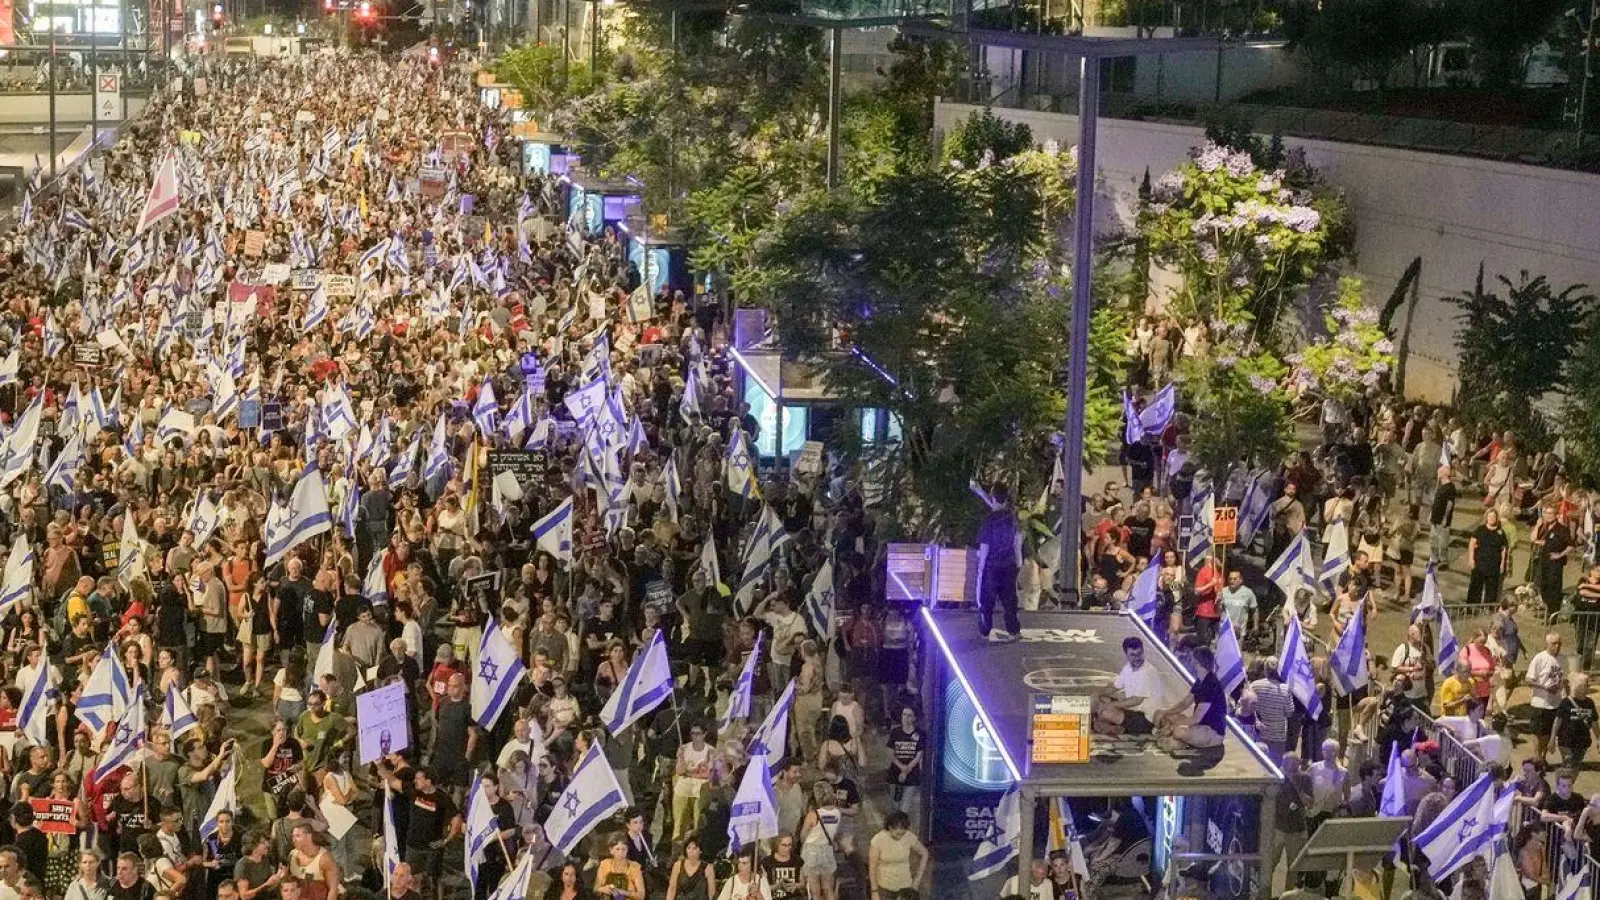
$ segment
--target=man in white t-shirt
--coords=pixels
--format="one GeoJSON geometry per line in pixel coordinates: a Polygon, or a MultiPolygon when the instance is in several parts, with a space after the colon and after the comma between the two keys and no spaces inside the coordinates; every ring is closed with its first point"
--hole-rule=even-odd
{"type": "Polygon", "coordinates": [[[1562,637],[1552,631],[1545,636],[1545,649],[1532,657],[1525,678],[1532,692],[1530,703],[1533,709],[1531,724],[1536,740],[1535,756],[1541,760],[1545,760],[1555,715],[1555,710],[1563,698],[1566,679],[1566,668],[1561,655],[1562,637]]]}
{"type": "MultiPolygon", "coordinates": [[[[1052,884],[1048,877],[1047,863],[1042,859],[1036,858],[1031,862],[1028,900],[1053,900],[1054,896],[1052,884]]],[[[1013,875],[1003,885],[999,895],[1001,898],[1021,896],[1018,881],[1019,876],[1013,875]]]]}
{"type": "Polygon", "coordinates": [[[1122,646],[1126,663],[1109,688],[1104,689],[1096,699],[1094,726],[1099,733],[1108,734],[1130,733],[1135,734],[1150,734],[1154,731],[1153,721],[1158,712],[1170,705],[1169,693],[1159,672],[1146,662],[1143,641],[1136,636],[1124,639],[1122,646]]]}
{"type": "Polygon", "coordinates": [[[1407,698],[1420,704],[1427,697],[1426,672],[1428,655],[1424,647],[1422,633],[1417,625],[1408,626],[1406,641],[1398,646],[1391,657],[1390,666],[1394,674],[1407,676],[1410,684],[1405,693],[1407,698]]]}

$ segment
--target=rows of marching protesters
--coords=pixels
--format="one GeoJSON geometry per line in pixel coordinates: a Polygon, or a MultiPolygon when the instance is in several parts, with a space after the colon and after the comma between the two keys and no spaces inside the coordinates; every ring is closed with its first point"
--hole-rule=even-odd
{"type": "MultiPolygon", "coordinates": [[[[1323,409],[1322,439],[1275,465],[1208,473],[1190,456],[1189,423],[1171,386],[1159,386],[1146,347],[1143,385],[1127,398],[1120,476],[1086,495],[1080,608],[1129,611],[1192,673],[1192,685],[1164,683],[1152,670],[1148,641],[1129,639],[1122,672],[1093,698],[1095,746],[1128,739],[1193,759],[1219,749],[1230,732],[1251,739],[1284,773],[1271,816],[1277,839],[1263,876],[1276,889],[1389,897],[1398,885],[1408,896],[1587,897],[1600,873],[1600,795],[1578,792],[1600,723],[1589,679],[1600,599],[1592,496],[1567,485],[1555,454],[1523,458],[1509,433],[1475,433],[1449,413],[1380,394],[1323,409]],[[1291,865],[1312,836],[1329,820],[1373,817],[1409,820],[1394,850],[1373,872],[1301,871],[1291,865]]],[[[1032,509],[996,491],[980,541],[992,549],[980,599],[980,629],[991,642],[1019,638],[1018,614],[1056,606],[1052,582],[1060,545],[1042,524],[1053,506],[1044,498],[1032,509]],[[1015,542],[1021,553],[995,572],[992,550],[1015,542]]],[[[1076,882],[1063,848],[1056,859],[1033,857],[1034,897],[1076,882]]],[[[1088,851],[1078,866],[1090,874],[1156,831],[1150,827],[1088,851]]],[[[1217,896],[1211,868],[1174,863],[1162,881],[1217,896]]],[[[984,849],[1016,847],[1018,817],[999,817],[984,849]]]]}
{"type": "Polygon", "coordinates": [[[874,522],[843,475],[760,480],[749,443],[754,421],[732,392],[716,306],[669,291],[643,296],[614,234],[586,241],[567,228],[550,185],[513,176],[503,122],[479,106],[467,73],[424,57],[381,60],[328,53],[281,61],[201,59],[109,149],[56,183],[31,185],[3,266],[5,348],[0,380],[5,636],[4,770],[13,806],[0,834],[0,896],[147,898],[525,897],[833,897],[841,885],[876,896],[924,886],[930,857],[906,824],[918,811],[923,732],[904,703],[917,637],[900,612],[873,610],[874,522]],[[855,612],[845,633],[830,633],[836,607],[855,612]],[[476,137],[445,152],[441,132],[476,137]],[[874,797],[863,797],[870,752],[874,797]]]}

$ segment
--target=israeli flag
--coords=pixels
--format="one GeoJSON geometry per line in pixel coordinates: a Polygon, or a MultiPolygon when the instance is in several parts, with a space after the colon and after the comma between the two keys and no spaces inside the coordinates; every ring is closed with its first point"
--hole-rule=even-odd
{"type": "Polygon", "coordinates": [[[536,867],[534,854],[525,852],[521,856],[515,868],[503,879],[498,887],[489,895],[488,900],[524,900],[527,895],[531,878],[536,867]]]}
{"type": "Polygon", "coordinates": [[[369,249],[361,256],[358,267],[360,281],[365,282],[374,278],[377,274],[383,263],[387,253],[387,238],[369,249]]]}
{"type": "Polygon", "coordinates": [[[1439,624],[1436,641],[1436,669],[1440,679],[1449,677],[1459,663],[1460,647],[1447,611],[1441,606],[1439,610],[1439,624]]]}
{"type": "Polygon", "coordinates": [[[0,386],[19,383],[20,371],[20,348],[13,348],[0,364],[0,386]]]}
{"type": "Polygon", "coordinates": [[[330,621],[326,629],[315,659],[311,674],[312,684],[319,684],[323,676],[335,673],[334,665],[335,659],[337,619],[330,621]]]}
{"type": "Polygon", "coordinates": [[[727,489],[731,492],[745,498],[753,496],[757,490],[757,479],[754,459],[743,432],[736,430],[726,452],[725,469],[727,489]]]}
{"type": "Polygon", "coordinates": [[[565,395],[564,402],[575,421],[581,424],[600,410],[608,398],[605,380],[597,378],[586,385],[565,395]]]}
{"type": "Polygon", "coordinates": [[[572,855],[583,838],[598,825],[626,805],[622,791],[613,771],[603,755],[599,742],[593,742],[576,768],[566,789],[554,805],[544,824],[545,833],[557,851],[566,856],[572,855]]]}
{"type": "Polygon", "coordinates": [[[569,496],[553,510],[535,522],[532,529],[538,550],[549,553],[562,563],[571,564],[573,557],[573,499],[569,496]]]}
{"type": "Polygon", "coordinates": [[[1426,568],[1421,592],[1418,601],[1411,609],[1410,622],[1414,624],[1421,620],[1435,621],[1443,612],[1443,598],[1437,583],[1436,564],[1430,561],[1426,568]]]}
{"type": "Polygon", "coordinates": [[[679,404],[679,413],[686,422],[692,421],[691,417],[701,415],[699,396],[700,389],[698,369],[691,366],[687,374],[684,391],[679,404]]]}
{"type": "Polygon", "coordinates": [[[392,489],[398,489],[403,486],[410,477],[415,466],[415,462],[421,450],[421,437],[419,433],[412,440],[401,454],[393,459],[388,474],[387,484],[392,489]]]}
{"type": "Polygon", "coordinates": [[[678,472],[675,459],[669,457],[663,470],[663,479],[665,494],[665,505],[671,518],[675,522],[679,520],[681,498],[683,489],[681,479],[678,472]]]}
{"type": "Polygon", "coordinates": [[[485,378],[472,407],[472,415],[474,422],[485,439],[491,439],[496,429],[496,422],[498,415],[498,402],[492,384],[492,379],[485,378]]]}
{"type": "Polygon", "coordinates": [[[1339,575],[1349,569],[1351,564],[1347,524],[1341,519],[1337,519],[1328,526],[1325,554],[1319,577],[1326,593],[1330,596],[1337,595],[1337,582],[1339,575]]]}
{"type": "Polygon", "coordinates": [[[1502,830],[1493,813],[1498,794],[1491,774],[1485,773],[1452,800],[1433,822],[1414,839],[1414,846],[1429,859],[1429,876],[1436,879],[1444,879],[1466,864],[1488,846],[1502,830]]]}
{"type": "Polygon", "coordinates": [[[66,347],[66,341],[58,325],[52,312],[47,312],[43,325],[43,340],[46,357],[53,358],[59,357],[66,347]]]}
{"type": "Polygon", "coordinates": [[[1256,536],[1266,528],[1270,517],[1271,500],[1263,480],[1265,473],[1257,472],[1252,476],[1239,510],[1238,523],[1239,545],[1247,547],[1252,544],[1256,536]]]}
{"type": "Polygon", "coordinates": [[[373,605],[382,605],[388,603],[389,597],[387,583],[382,564],[383,554],[375,554],[363,580],[362,591],[363,598],[373,605]]]}
{"type": "Polygon", "coordinates": [[[484,730],[492,730],[502,712],[508,707],[526,672],[526,668],[519,655],[497,623],[494,617],[490,616],[483,632],[476,662],[477,668],[472,677],[470,694],[471,710],[474,720],[484,730]]]}
{"type": "Polygon", "coordinates": [[[1299,700],[1311,718],[1320,716],[1321,702],[1307,652],[1299,618],[1292,615],[1285,637],[1280,664],[1280,678],[1295,698],[1299,700]]]}
{"type": "Polygon", "coordinates": [[[342,497],[337,515],[341,533],[348,538],[353,538],[355,534],[361,491],[353,479],[342,497]]]}
{"type": "Polygon", "coordinates": [[[0,449],[0,488],[4,487],[23,475],[33,466],[41,422],[43,393],[42,391],[20,416],[17,426],[5,437],[4,445],[0,449]]]}
{"type": "Polygon", "coordinates": [[[664,641],[658,630],[644,651],[636,656],[629,670],[608,699],[601,712],[601,721],[611,735],[619,734],[635,721],[652,710],[669,697],[673,691],[673,679],[664,641]]]}
{"type": "Polygon", "coordinates": [[[442,412],[436,421],[429,446],[423,474],[424,479],[431,481],[448,467],[451,459],[446,438],[446,417],[442,412]]]}
{"type": "Polygon", "coordinates": [[[1593,868],[1584,860],[1578,871],[1567,871],[1563,876],[1558,890],[1555,896],[1555,900],[1593,900],[1593,868]]]}
{"type": "Polygon", "coordinates": [[[235,814],[239,806],[237,795],[237,767],[231,759],[225,766],[217,789],[206,811],[198,829],[201,842],[209,841],[218,831],[218,816],[223,810],[235,814]]]}
{"type": "Polygon", "coordinates": [[[1407,816],[1404,786],[1405,780],[1399,744],[1397,741],[1391,748],[1378,809],[1379,816],[1398,817],[1407,816]]]}
{"type": "Polygon", "coordinates": [[[762,515],[745,548],[744,564],[739,588],[735,593],[734,610],[741,616],[749,614],[755,603],[755,593],[760,583],[776,562],[778,551],[791,541],[775,511],[768,505],[764,505],[762,515]]]}
{"type": "Polygon", "coordinates": [[[175,686],[169,684],[163,707],[161,722],[168,730],[175,747],[179,738],[186,733],[199,727],[197,718],[175,686]]]}
{"type": "Polygon", "coordinates": [[[483,787],[482,775],[474,774],[468,796],[465,826],[465,868],[474,893],[478,893],[478,870],[488,846],[495,841],[500,827],[483,787]]]}
{"type": "Polygon", "coordinates": [[[1122,394],[1122,410],[1125,422],[1124,439],[1125,444],[1136,444],[1144,438],[1144,431],[1130,394],[1125,389],[1122,394]]]}
{"type": "Polygon", "coordinates": [[[135,692],[122,715],[117,721],[108,745],[94,771],[93,780],[97,785],[123,766],[131,767],[141,758],[146,736],[146,724],[144,690],[142,684],[135,692]]]}
{"type": "Polygon", "coordinates": [[[22,734],[31,746],[49,747],[49,721],[56,709],[59,694],[56,677],[47,655],[41,655],[40,662],[32,679],[25,685],[20,709],[18,715],[22,734]]]}
{"type": "Polygon", "coordinates": [[[726,730],[735,720],[748,718],[751,713],[753,682],[756,668],[759,664],[764,646],[764,633],[758,633],[755,646],[745,661],[740,673],[731,690],[728,704],[721,721],[721,727],[726,730]]]}
{"type": "Polygon", "coordinates": [[[1195,507],[1196,511],[1186,547],[1186,565],[1192,569],[1198,567],[1213,550],[1212,525],[1215,518],[1215,493],[1208,485],[1204,491],[1195,507]]]}
{"type": "Polygon", "coordinates": [[[1366,653],[1365,616],[1365,603],[1358,604],[1355,615],[1342,633],[1329,658],[1331,673],[1341,694],[1348,696],[1370,683],[1366,653]]]}
{"type": "Polygon", "coordinates": [[[532,394],[525,390],[518,398],[507,414],[502,424],[504,432],[513,445],[520,443],[522,436],[534,425],[533,401],[532,394]]]}
{"type": "Polygon", "coordinates": [[[145,542],[138,536],[131,509],[124,512],[122,531],[119,544],[118,579],[125,587],[144,571],[144,560],[145,542]]]}
{"type": "Polygon", "coordinates": [[[76,717],[97,733],[122,716],[131,700],[131,694],[128,677],[116,653],[116,642],[112,641],[106,646],[87,683],[82,690],[78,704],[75,709],[76,717]]]}
{"type": "Polygon", "coordinates": [[[1441,441],[1441,445],[1438,466],[1444,468],[1451,468],[1453,464],[1453,450],[1449,438],[1447,437],[1441,441]]]}
{"type": "Polygon", "coordinates": [[[1267,578],[1273,581],[1291,601],[1301,588],[1316,590],[1319,584],[1312,562],[1309,541],[1303,529],[1300,534],[1296,535],[1268,570],[1267,578]]]}
{"type": "Polygon", "coordinates": [[[1150,626],[1154,628],[1159,608],[1158,604],[1160,565],[1158,561],[1153,561],[1136,579],[1128,594],[1127,607],[1129,611],[1150,626]]]}
{"type": "Polygon", "coordinates": [[[789,731],[789,719],[795,696],[796,681],[792,678],[760,726],[750,738],[749,751],[751,755],[763,757],[773,766],[781,764],[786,757],[789,731]]]}
{"type": "Polygon", "coordinates": [[[344,386],[340,384],[331,387],[325,391],[322,407],[322,418],[329,440],[338,442],[357,428],[356,416],[353,404],[344,386]]]}
{"type": "Polygon", "coordinates": [[[45,474],[45,482],[47,486],[56,487],[69,494],[74,491],[76,470],[84,460],[85,454],[83,433],[77,432],[70,438],[45,474]]]}
{"type": "Polygon", "coordinates": [[[825,642],[832,639],[833,633],[835,591],[832,559],[827,559],[813,577],[801,609],[811,631],[825,642]]]}
{"type": "Polygon", "coordinates": [[[1230,619],[1224,616],[1219,630],[1215,651],[1216,674],[1227,692],[1231,695],[1246,683],[1246,675],[1244,661],[1238,640],[1230,619]]]}
{"type": "Polygon", "coordinates": [[[779,831],[775,794],[771,781],[771,774],[766,755],[758,754],[750,759],[729,810],[728,836],[730,855],[737,855],[744,848],[764,839],[776,837],[779,831]]]}
{"type": "Polygon", "coordinates": [[[308,306],[303,326],[303,330],[308,333],[326,321],[330,311],[328,298],[324,286],[319,284],[308,299],[308,306]]]}
{"type": "MultiPolygon", "coordinates": [[[[714,536],[708,536],[700,555],[699,563],[701,568],[705,573],[709,584],[714,587],[721,586],[722,580],[718,551],[715,542],[714,536]]],[[[823,567],[815,578],[820,579],[824,571],[828,572],[829,587],[831,591],[831,559],[824,560],[823,567]]]]}
{"type": "Polygon", "coordinates": [[[0,612],[8,609],[14,604],[28,597],[32,588],[32,581],[36,558],[23,533],[19,531],[5,566],[3,584],[0,584],[0,612]]]}
{"type": "MultiPolygon", "coordinates": [[[[395,824],[393,810],[394,794],[386,782],[384,789],[382,833],[383,846],[382,857],[382,865],[386,889],[394,870],[402,862],[398,832],[395,824]]],[[[523,900],[522,895],[518,893],[517,900],[523,900]]]]}
{"type": "Polygon", "coordinates": [[[969,875],[969,881],[977,881],[1002,872],[1009,863],[1018,856],[1018,846],[1021,835],[1020,794],[1014,785],[1002,797],[997,805],[989,833],[977,848],[969,875]]]}
{"type": "Polygon", "coordinates": [[[281,531],[267,548],[266,565],[270,567],[303,541],[332,530],[332,517],[328,506],[326,489],[320,471],[313,463],[307,466],[297,480],[287,507],[288,516],[281,526],[281,531]]]}
{"type": "Polygon", "coordinates": [[[554,423],[550,417],[544,416],[534,426],[523,449],[534,450],[548,450],[550,445],[554,423]]]}

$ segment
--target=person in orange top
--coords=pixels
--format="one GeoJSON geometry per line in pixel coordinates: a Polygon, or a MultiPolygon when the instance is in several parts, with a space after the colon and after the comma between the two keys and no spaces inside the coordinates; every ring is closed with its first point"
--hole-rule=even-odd
{"type": "Polygon", "coordinates": [[[1193,587],[1195,598],[1196,631],[1200,640],[1208,643],[1213,640],[1220,625],[1221,613],[1219,601],[1223,581],[1221,569],[1214,557],[1207,556],[1194,576],[1193,587]]]}

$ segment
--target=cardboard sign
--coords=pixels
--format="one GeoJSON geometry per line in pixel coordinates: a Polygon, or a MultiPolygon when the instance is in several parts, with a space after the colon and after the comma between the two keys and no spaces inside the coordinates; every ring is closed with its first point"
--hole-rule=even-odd
{"type": "Polygon", "coordinates": [[[1215,508],[1212,526],[1212,541],[1214,545],[1229,545],[1237,542],[1238,512],[1238,507],[1219,506],[1215,508]]]}
{"type": "Polygon", "coordinates": [[[322,274],[320,269],[299,269],[293,271],[290,277],[290,285],[292,290],[300,292],[307,292],[314,291],[321,282],[322,274]]]}
{"type": "Polygon", "coordinates": [[[282,430],[284,426],[284,421],[282,405],[280,401],[268,401],[263,404],[261,415],[261,429],[266,432],[271,432],[282,430]]]}
{"type": "Polygon", "coordinates": [[[186,315],[185,324],[185,332],[192,338],[197,338],[202,334],[204,327],[204,313],[201,311],[191,311],[186,315]]]}
{"type": "Polygon", "coordinates": [[[357,281],[355,276],[340,274],[324,274],[323,279],[323,284],[327,294],[330,298],[341,297],[355,297],[357,293],[357,281]]]}
{"type": "Polygon", "coordinates": [[[73,822],[74,801],[65,799],[46,798],[29,798],[34,812],[34,825],[45,834],[72,835],[76,834],[76,828],[73,822]]]}
{"type": "Polygon", "coordinates": [[[292,271],[287,263],[269,263],[262,270],[262,282],[273,285],[281,284],[289,279],[292,271]]]}
{"type": "Polygon", "coordinates": [[[442,168],[430,167],[423,167],[419,174],[419,183],[420,195],[427,199],[437,199],[443,197],[446,189],[447,181],[446,171],[442,168]]]}
{"type": "Polygon", "coordinates": [[[240,400],[237,412],[238,424],[239,428],[251,428],[260,427],[262,415],[262,406],[259,400],[240,400]]]}
{"type": "Polygon", "coordinates": [[[359,756],[362,764],[368,764],[388,754],[402,752],[410,746],[406,689],[404,682],[397,682],[356,694],[356,710],[359,756]]]}
{"type": "Polygon", "coordinates": [[[820,474],[823,470],[824,446],[821,441],[805,441],[802,446],[799,455],[794,464],[794,473],[799,474],[820,474]]]}
{"type": "Polygon", "coordinates": [[[72,364],[82,367],[101,367],[104,363],[104,350],[96,343],[80,341],[72,345],[72,364]]]}
{"type": "Polygon", "coordinates": [[[248,230],[245,235],[243,254],[248,257],[258,258],[263,255],[266,236],[264,232],[259,230],[248,230]]]}

